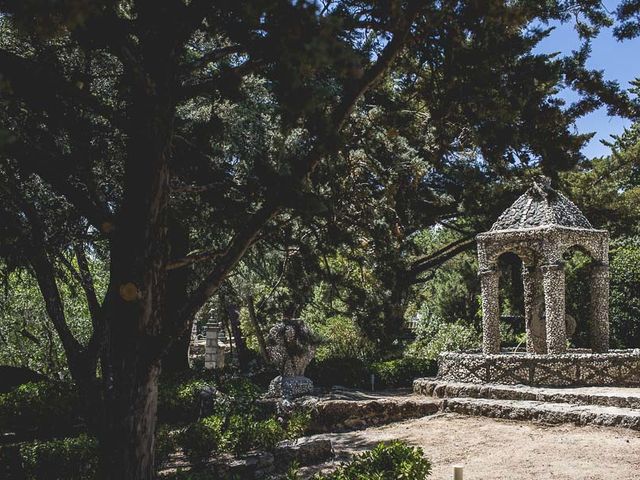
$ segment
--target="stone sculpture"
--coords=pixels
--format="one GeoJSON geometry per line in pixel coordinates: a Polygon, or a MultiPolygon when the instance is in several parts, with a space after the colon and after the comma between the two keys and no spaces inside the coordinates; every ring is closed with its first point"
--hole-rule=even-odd
{"type": "Polygon", "coordinates": [[[499,271],[497,264],[499,257],[505,253],[511,252],[519,256],[523,263],[523,274],[527,351],[533,353],[562,353],[566,352],[567,322],[565,311],[565,280],[563,256],[570,248],[579,247],[593,258],[590,277],[591,313],[589,324],[592,350],[599,353],[607,352],[609,347],[609,330],[608,307],[609,298],[608,231],[594,229],[575,204],[551,187],[549,179],[541,177],[499,217],[490,230],[477,236],[482,296],[483,322],[483,354],[495,354],[500,352],[499,312],[499,271]]]}
{"type": "Polygon", "coordinates": [[[304,376],[305,369],[314,357],[317,342],[316,338],[302,320],[290,319],[277,324],[271,329],[267,337],[267,347],[270,359],[280,371],[280,375],[272,380],[269,387],[268,396],[276,397],[293,398],[313,393],[313,384],[311,380],[304,376]]]}

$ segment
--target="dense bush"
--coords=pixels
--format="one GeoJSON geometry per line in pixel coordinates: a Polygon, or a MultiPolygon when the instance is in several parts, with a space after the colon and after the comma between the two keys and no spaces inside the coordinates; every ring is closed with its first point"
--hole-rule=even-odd
{"type": "Polygon", "coordinates": [[[174,379],[161,381],[158,394],[158,415],[161,421],[171,423],[188,422],[213,413],[213,398],[216,397],[217,391],[215,382],[211,379],[207,380],[199,378],[189,378],[185,379],[174,379]]]}
{"type": "Polygon", "coordinates": [[[307,369],[306,375],[313,380],[316,385],[323,387],[330,387],[336,385],[348,387],[363,387],[368,385],[370,373],[369,366],[363,360],[351,357],[330,357],[323,360],[313,360],[307,369]]]}
{"type": "Polygon", "coordinates": [[[419,324],[416,332],[417,338],[415,342],[409,346],[408,352],[410,355],[429,360],[436,360],[441,353],[447,351],[457,351],[473,349],[478,347],[481,342],[480,334],[471,326],[460,321],[452,323],[447,323],[432,317],[419,324]]]}
{"type": "Polygon", "coordinates": [[[436,362],[430,359],[406,356],[402,358],[374,363],[371,368],[376,378],[376,388],[389,388],[406,387],[411,386],[414,379],[418,377],[430,376],[436,373],[437,366],[436,362]]]}
{"type": "Polygon", "coordinates": [[[636,242],[627,244],[614,250],[610,266],[611,270],[611,303],[610,310],[612,343],[617,347],[640,347],[640,243],[636,242]]]}
{"type": "Polygon", "coordinates": [[[314,480],[425,480],[430,473],[431,465],[429,461],[423,457],[421,448],[409,446],[401,442],[393,442],[386,444],[379,444],[373,449],[358,456],[348,464],[339,468],[331,474],[314,476],[314,480]]]}
{"type": "Polygon", "coordinates": [[[165,426],[160,426],[156,432],[155,447],[155,460],[157,468],[159,468],[168,461],[169,455],[175,451],[177,447],[177,441],[175,432],[165,426]]]}
{"type": "Polygon", "coordinates": [[[98,464],[97,442],[92,438],[85,435],[81,435],[77,437],[52,440],[44,442],[37,441],[24,444],[19,448],[25,475],[27,479],[70,480],[91,480],[95,478],[98,464]]]}
{"type": "Polygon", "coordinates": [[[223,451],[225,444],[225,437],[223,432],[224,424],[224,420],[222,417],[213,415],[205,418],[191,424],[179,433],[177,441],[182,448],[184,453],[192,463],[199,463],[205,460],[211,456],[223,451]]]}
{"type": "Polygon", "coordinates": [[[0,431],[30,430],[35,429],[42,431],[68,432],[79,420],[80,404],[78,394],[74,386],[69,383],[57,381],[43,381],[24,384],[9,392],[0,395],[0,431]]]}

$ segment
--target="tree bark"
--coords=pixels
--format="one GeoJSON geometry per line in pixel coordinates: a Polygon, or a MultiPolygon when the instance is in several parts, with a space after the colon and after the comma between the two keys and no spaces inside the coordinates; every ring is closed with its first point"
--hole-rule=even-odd
{"type": "MultiPolygon", "coordinates": [[[[99,438],[100,444],[102,477],[111,480],[149,480],[155,477],[154,446],[157,410],[157,398],[162,336],[170,337],[175,333],[166,315],[166,293],[168,253],[167,240],[167,212],[169,185],[168,157],[173,129],[174,108],[162,83],[162,72],[154,72],[156,81],[151,86],[143,85],[134,91],[135,100],[130,111],[131,123],[136,126],[129,138],[125,166],[123,199],[112,236],[111,249],[110,287],[103,307],[106,323],[106,339],[105,354],[109,374],[104,378],[105,416],[104,427],[99,438]]],[[[161,68],[155,63],[150,63],[154,67],[161,68]]]]}
{"type": "Polygon", "coordinates": [[[227,305],[227,309],[229,321],[233,336],[239,367],[241,372],[248,372],[248,354],[246,344],[242,332],[239,319],[239,314],[237,305],[233,302],[229,302],[227,305]]]}
{"type": "Polygon", "coordinates": [[[249,317],[250,320],[256,335],[261,356],[264,362],[267,363],[269,362],[269,355],[267,350],[266,343],[262,330],[257,318],[257,314],[255,309],[255,305],[253,295],[249,294],[248,293],[247,297],[247,302],[249,317]]]}

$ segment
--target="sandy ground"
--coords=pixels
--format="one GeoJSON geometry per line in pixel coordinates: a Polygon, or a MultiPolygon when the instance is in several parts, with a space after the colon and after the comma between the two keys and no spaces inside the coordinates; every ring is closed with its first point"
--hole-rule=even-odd
{"type": "Polygon", "coordinates": [[[640,432],[625,429],[598,427],[578,427],[570,425],[548,426],[533,423],[464,416],[455,414],[439,414],[432,416],[355,432],[318,435],[331,439],[339,458],[345,458],[351,453],[370,448],[378,442],[398,439],[422,447],[434,466],[429,480],[449,480],[453,478],[452,465],[464,464],[464,480],[640,480],[640,432]]]}

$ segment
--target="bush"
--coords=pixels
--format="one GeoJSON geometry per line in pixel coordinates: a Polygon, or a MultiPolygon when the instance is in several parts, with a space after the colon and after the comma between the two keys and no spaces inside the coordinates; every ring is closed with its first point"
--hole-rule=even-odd
{"type": "Polygon", "coordinates": [[[92,438],[84,434],[74,438],[59,439],[43,442],[37,441],[21,445],[20,454],[27,479],[76,480],[94,479],[97,473],[98,457],[97,442],[92,438]]]}
{"type": "Polygon", "coordinates": [[[420,377],[429,376],[435,374],[437,366],[435,361],[428,359],[407,356],[403,358],[374,363],[372,366],[372,371],[376,378],[376,388],[389,388],[406,387],[411,386],[414,379],[420,377]]]}
{"type": "Polygon", "coordinates": [[[340,385],[346,387],[363,387],[368,385],[370,372],[367,364],[362,360],[351,357],[331,357],[323,360],[313,360],[309,366],[306,375],[313,380],[316,385],[323,387],[330,387],[336,385],[340,385]]]}
{"type": "Polygon", "coordinates": [[[158,400],[158,415],[162,422],[172,423],[189,422],[214,413],[214,403],[212,399],[217,391],[215,381],[196,378],[182,380],[162,381],[159,387],[158,400]]]}
{"type": "Polygon", "coordinates": [[[612,252],[611,269],[611,308],[610,312],[611,318],[611,331],[613,343],[616,347],[624,348],[640,346],[640,246],[636,243],[631,243],[616,249],[612,252]]]}
{"type": "Polygon", "coordinates": [[[69,432],[71,427],[79,421],[80,404],[78,394],[74,386],[65,382],[43,381],[24,384],[9,392],[0,395],[0,431],[30,430],[34,429],[61,432],[69,432]]]}
{"type": "Polygon", "coordinates": [[[169,455],[175,451],[177,447],[177,442],[175,433],[165,426],[161,426],[156,432],[155,447],[155,458],[156,468],[159,468],[168,461],[169,455]]]}
{"type": "Polygon", "coordinates": [[[481,342],[480,334],[472,327],[461,322],[447,323],[437,319],[433,318],[417,326],[417,340],[409,346],[408,355],[435,361],[441,353],[448,351],[459,351],[477,348],[481,342]]]}
{"type": "Polygon", "coordinates": [[[211,456],[223,450],[225,446],[225,440],[223,432],[224,420],[218,416],[210,416],[191,424],[178,434],[177,442],[182,448],[185,454],[192,463],[200,463],[207,459],[211,456]]]}
{"type": "Polygon", "coordinates": [[[292,440],[303,436],[307,432],[311,419],[311,412],[306,409],[299,409],[292,412],[287,421],[286,434],[286,438],[292,440]]]}
{"type": "Polygon", "coordinates": [[[254,439],[253,448],[269,451],[273,450],[278,442],[284,440],[286,436],[286,432],[282,425],[274,418],[271,418],[254,424],[254,439]]]}
{"type": "Polygon", "coordinates": [[[348,464],[327,475],[316,475],[313,480],[425,480],[430,473],[431,465],[429,461],[423,457],[421,448],[409,446],[401,442],[392,442],[387,444],[379,444],[372,450],[358,456],[348,464]]]}

